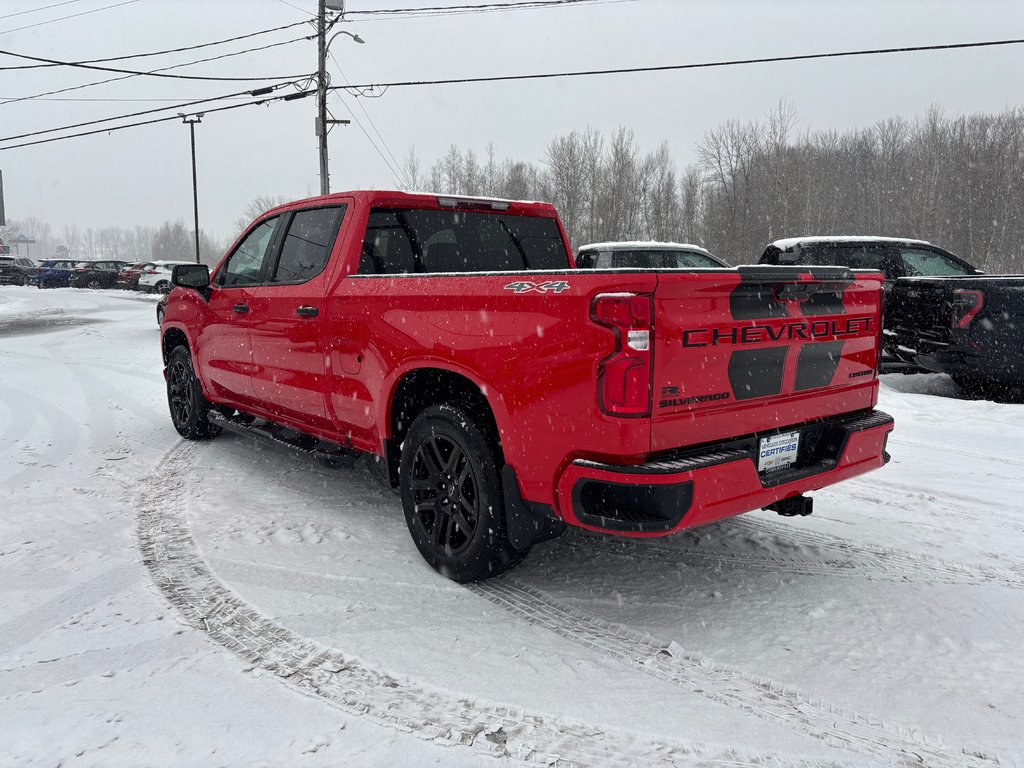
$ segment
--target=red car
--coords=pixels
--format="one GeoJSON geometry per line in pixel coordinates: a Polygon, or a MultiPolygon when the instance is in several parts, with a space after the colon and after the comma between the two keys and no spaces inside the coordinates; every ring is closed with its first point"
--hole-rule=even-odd
{"type": "Polygon", "coordinates": [[[116,283],[116,287],[131,290],[137,290],[140,276],[153,262],[138,262],[126,266],[121,269],[117,277],[116,283]]]}
{"type": "Polygon", "coordinates": [[[188,439],[210,438],[222,428],[263,432],[281,441],[292,431],[302,435],[292,443],[312,453],[366,452],[381,457],[400,492],[407,522],[418,549],[433,567],[459,582],[492,576],[522,560],[532,546],[571,525],[626,537],[661,536],[765,506],[784,514],[809,514],[812,505],[805,493],[883,466],[893,419],[877,410],[882,275],[843,268],[764,267],[576,271],[562,226],[551,204],[376,191],[335,194],[280,206],[255,220],[212,273],[203,265],[176,266],[161,333],[170,411],[175,428],[188,439]]]}

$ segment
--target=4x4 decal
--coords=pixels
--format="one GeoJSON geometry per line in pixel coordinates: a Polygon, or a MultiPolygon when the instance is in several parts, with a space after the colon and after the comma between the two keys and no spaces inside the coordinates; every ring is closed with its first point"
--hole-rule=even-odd
{"type": "Polygon", "coordinates": [[[527,281],[519,281],[505,285],[503,289],[513,291],[518,294],[534,291],[542,293],[554,293],[559,294],[571,288],[567,281],[549,281],[542,283],[535,283],[527,281]]]}

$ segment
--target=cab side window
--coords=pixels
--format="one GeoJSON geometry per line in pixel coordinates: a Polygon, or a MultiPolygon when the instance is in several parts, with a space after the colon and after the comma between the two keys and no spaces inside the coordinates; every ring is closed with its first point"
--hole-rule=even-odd
{"type": "Polygon", "coordinates": [[[271,244],[278,219],[276,217],[263,222],[250,232],[232,254],[218,274],[216,284],[223,287],[235,287],[255,284],[260,281],[263,265],[271,244]]]}
{"type": "Polygon", "coordinates": [[[906,267],[906,274],[910,276],[948,276],[972,274],[969,270],[943,254],[930,250],[910,248],[901,248],[900,254],[906,267]]]}
{"type": "Polygon", "coordinates": [[[295,213],[288,228],[271,281],[275,283],[303,283],[318,275],[324,270],[334,245],[345,210],[345,206],[299,211],[295,213]]]}

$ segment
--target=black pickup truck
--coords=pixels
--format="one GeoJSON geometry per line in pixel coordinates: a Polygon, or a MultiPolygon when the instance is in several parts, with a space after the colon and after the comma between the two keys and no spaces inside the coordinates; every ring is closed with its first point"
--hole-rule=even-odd
{"type": "Polygon", "coordinates": [[[880,270],[885,276],[883,371],[928,371],[949,373],[961,388],[972,394],[997,395],[1024,389],[1024,276],[988,276],[949,252],[925,241],[895,238],[834,236],[794,238],[775,241],[767,246],[760,261],[767,264],[831,265],[880,270]]]}
{"type": "Polygon", "coordinates": [[[972,394],[998,396],[1024,389],[1024,276],[998,276],[972,275],[948,277],[910,277],[896,280],[889,294],[889,302],[893,308],[885,323],[895,334],[897,354],[928,371],[949,373],[962,389],[972,394]]]}

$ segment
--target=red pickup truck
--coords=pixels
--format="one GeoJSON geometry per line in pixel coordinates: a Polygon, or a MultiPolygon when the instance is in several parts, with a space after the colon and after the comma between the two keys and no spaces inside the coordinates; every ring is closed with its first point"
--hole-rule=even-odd
{"type": "Polygon", "coordinates": [[[575,270],[565,231],[550,204],[361,190],[282,205],[262,215],[245,231],[211,275],[205,265],[176,266],[161,333],[170,410],[175,427],[187,439],[209,438],[225,427],[262,433],[314,453],[368,452],[381,458],[400,494],[411,536],[427,561],[444,575],[463,581],[493,576],[521,561],[533,544],[560,534],[566,525],[636,538],[664,535],[758,508],[807,515],[812,501],[802,494],[883,466],[893,419],[877,410],[882,275],[836,267],[757,266],[732,269],[575,270]]]}

